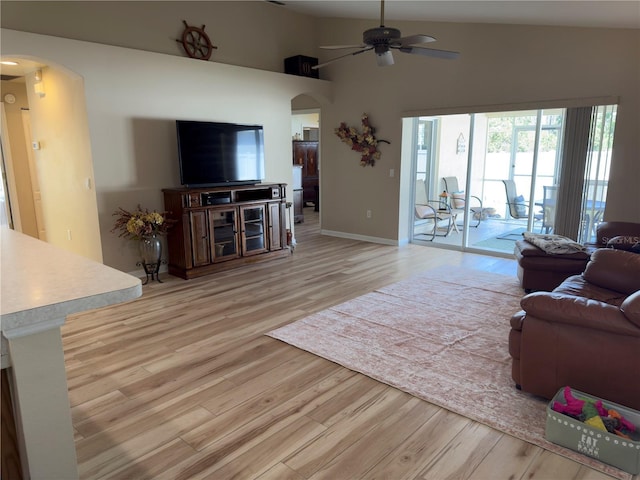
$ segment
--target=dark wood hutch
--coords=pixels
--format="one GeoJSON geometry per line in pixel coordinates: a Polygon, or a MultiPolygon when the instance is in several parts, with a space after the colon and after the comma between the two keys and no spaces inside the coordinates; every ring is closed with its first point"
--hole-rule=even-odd
{"type": "Polygon", "coordinates": [[[318,196],[319,175],[318,164],[318,141],[293,141],[293,165],[302,165],[302,177],[303,199],[304,204],[308,202],[314,203],[317,208],[318,196]]]}

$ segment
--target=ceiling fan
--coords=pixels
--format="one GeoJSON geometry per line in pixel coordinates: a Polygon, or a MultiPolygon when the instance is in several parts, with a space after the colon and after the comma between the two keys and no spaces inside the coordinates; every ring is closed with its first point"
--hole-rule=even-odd
{"type": "Polygon", "coordinates": [[[433,49],[417,45],[437,41],[434,37],[422,34],[411,35],[406,37],[401,37],[401,31],[395,28],[384,26],[384,0],[381,0],[380,26],[363,31],[363,44],[359,45],[345,45],[323,46],[319,48],[334,50],[341,49],[358,48],[359,50],[337,57],[326,62],[312,67],[314,69],[321,68],[343,58],[360,54],[371,50],[375,51],[378,66],[388,66],[394,64],[392,48],[404,53],[414,54],[445,59],[455,59],[459,57],[459,52],[433,49]]]}

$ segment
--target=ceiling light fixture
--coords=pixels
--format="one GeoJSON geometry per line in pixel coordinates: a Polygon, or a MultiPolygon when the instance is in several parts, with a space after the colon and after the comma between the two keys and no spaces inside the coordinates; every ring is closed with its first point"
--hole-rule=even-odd
{"type": "Polygon", "coordinates": [[[4,65],[13,66],[17,66],[18,64],[18,62],[12,61],[0,61],[0,64],[4,65]]]}
{"type": "Polygon", "coordinates": [[[377,66],[389,66],[394,64],[394,60],[391,51],[388,50],[380,53],[376,53],[377,66]]]}

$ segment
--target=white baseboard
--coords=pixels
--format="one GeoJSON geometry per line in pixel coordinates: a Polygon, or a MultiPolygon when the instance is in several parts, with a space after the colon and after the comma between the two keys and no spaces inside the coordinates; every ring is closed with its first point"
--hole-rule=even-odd
{"type": "Polygon", "coordinates": [[[355,240],[368,242],[381,244],[393,246],[399,246],[402,244],[397,240],[395,240],[377,237],[368,236],[353,234],[342,232],[321,229],[321,234],[324,235],[355,240]]]}
{"type": "MultiPolygon", "coordinates": [[[[142,267],[138,267],[136,270],[127,272],[126,273],[142,280],[144,280],[146,277],[145,273],[142,267]]],[[[168,266],[164,263],[160,265],[159,273],[167,273],[168,271],[168,266]]]]}

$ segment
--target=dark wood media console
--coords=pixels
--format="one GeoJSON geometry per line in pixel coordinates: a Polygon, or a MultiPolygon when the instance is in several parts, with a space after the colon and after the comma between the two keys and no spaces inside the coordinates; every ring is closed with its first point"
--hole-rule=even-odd
{"type": "Polygon", "coordinates": [[[168,234],[168,270],[170,274],[189,279],[247,264],[285,256],[290,253],[286,243],[286,184],[256,184],[258,185],[203,188],[164,189],[164,205],[169,217],[177,222],[168,234]]]}

